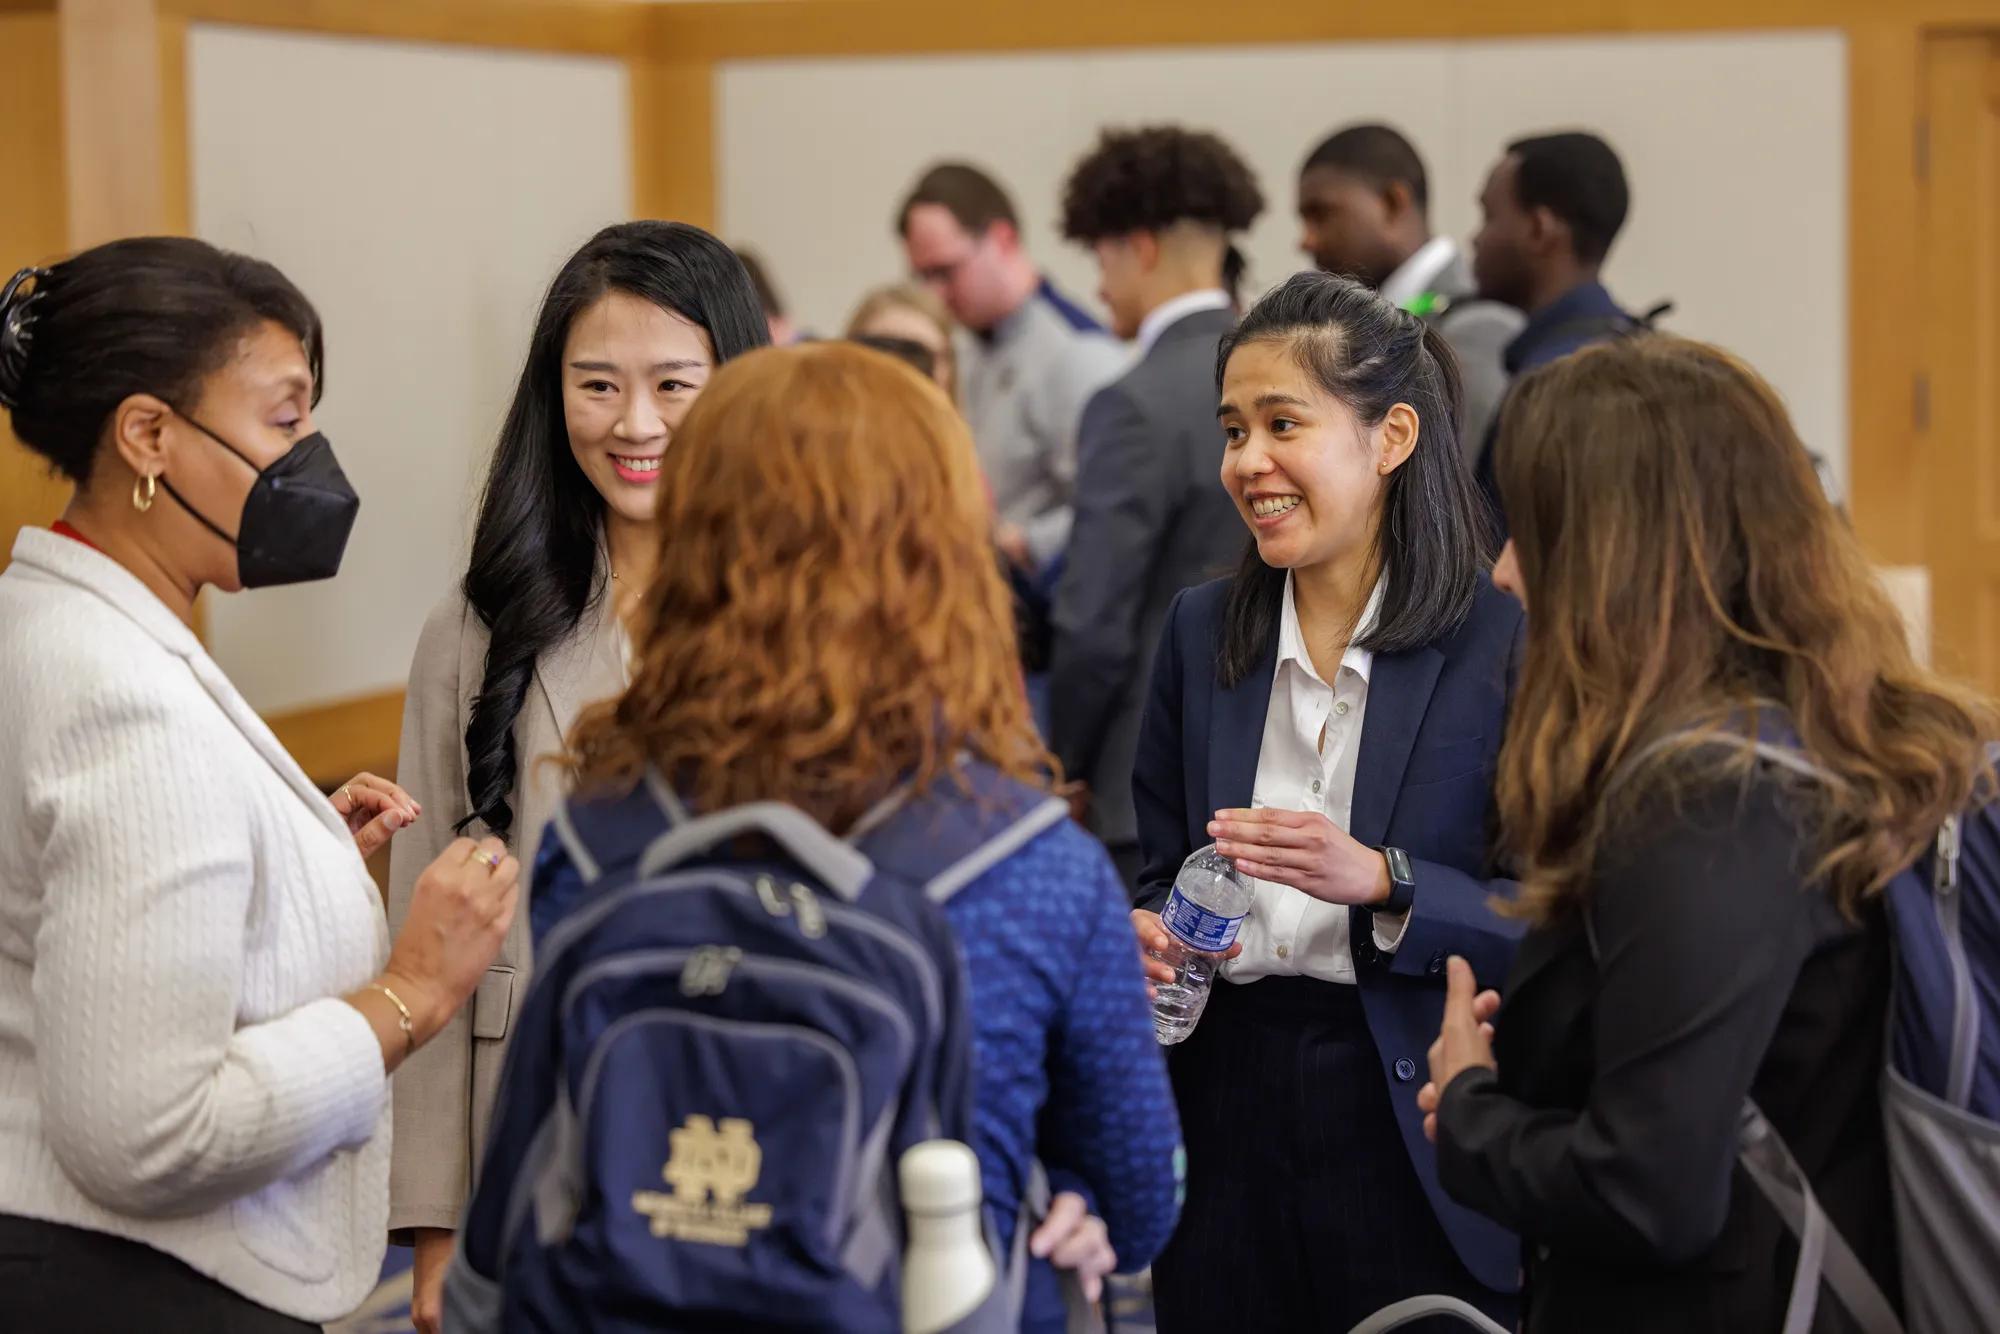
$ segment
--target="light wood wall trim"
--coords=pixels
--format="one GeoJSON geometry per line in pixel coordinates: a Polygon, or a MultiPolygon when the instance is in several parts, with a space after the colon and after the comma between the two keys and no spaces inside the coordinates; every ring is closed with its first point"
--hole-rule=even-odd
{"type": "Polygon", "coordinates": [[[1848,338],[1850,509],[1858,535],[1874,559],[1885,564],[1918,565],[1924,560],[1924,462],[1916,419],[1916,388],[1922,358],[1923,316],[1920,302],[1921,188],[1918,167],[1922,31],[1910,22],[1876,21],[1849,26],[1848,338]]]}
{"type": "MultiPolygon", "coordinates": [[[[44,264],[61,256],[66,246],[66,208],[62,138],[50,128],[61,120],[59,31],[53,8],[0,4],[0,161],[6,162],[8,188],[0,206],[0,279],[29,264],[44,264]]],[[[0,413],[0,569],[5,567],[20,527],[45,525],[61,513],[70,490],[42,458],[18,442],[5,415],[0,413]]]]}
{"type": "Polygon", "coordinates": [[[58,10],[69,249],[77,250],[123,236],[151,234],[162,229],[165,202],[160,130],[161,76],[157,8],[153,0],[63,0],[58,10]]]}
{"type": "Polygon", "coordinates": [[[643,47],[648,28],[648,5],[614,0],[206,0],[161,0],[164,11],[186,20],[388,40],[400,40],[627,57],[643,47]]]}
{"type": "Polygon", "coordinates": [[[158,136],[163,183],[160,214],[160,229],[175,236],[193,234],[191,156],[187,78],[187,20],[179,15],[163,14],[158,23],[158,57],[160,73],[160,91],[158,136]]]}
{"type": "Polygon", "coordinates": [[[1355,3],[1300,4],[1295,0],[1235,0],[1223,24],[1210,0],[1153,0],[1079,4],[1074,0],[1017,0],[1011,4],[940,4],[927,0],[714,0],[655,6],[656,49],[674,51],[681,59],[731,59],[1329,42],[1831,27],[1877,22],[1973,26],[2000,23],[2000,0],[1539,0],[1533,4],[1499,5],[1487,0],[1443,0],[1404,6],[1355,3]]]}
{"type": "Polygon", "coordinates": [[[714,63],[639,56],[628,61],[631,114],[633,216],[677,220],[713,230],[717,225],[717,165],[715,153],[714,63]]]}
{"type": "Polygon", "coordinates": [[[405,692],[401,688],[268,715],[265,722],[309,777],[323,787],[331,788],[366,770],[393,779],[397,761],[405,692]]]}

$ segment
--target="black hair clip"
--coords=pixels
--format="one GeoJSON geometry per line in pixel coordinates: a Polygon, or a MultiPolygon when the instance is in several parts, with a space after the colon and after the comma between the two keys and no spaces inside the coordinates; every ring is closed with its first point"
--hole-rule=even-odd
{"type": "Polygon", "coordinates": [[[40,282],[49,275],[49,270],[31,266],[19,270],[0,290],[0,405],[10,410],[16,407],[32,337],[35,318],[33,307],[41,300],[40,282]],[[32,280],[36,289],[24,297],[20,295],[22,287],[32,280]]]}

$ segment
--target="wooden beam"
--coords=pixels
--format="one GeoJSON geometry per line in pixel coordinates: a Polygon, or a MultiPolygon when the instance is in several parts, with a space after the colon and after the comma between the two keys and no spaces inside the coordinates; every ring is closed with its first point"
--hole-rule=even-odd
{"type": "Polygon", "coordinates": [[[641,48],[648,23],[646,4],[612,0],[206,0],[161,0],[162,11],[186,20],[360,37],[561,52],[626,56],[641,48]]]}
{"type": "Polygon", "coordinates": [[[162,15],[157,26],[159,70],[161,79],[157,139],[160,146],[162,190],[159,230],[171,235],[193,235],[191,192],[191,146],[189,141],[186,66],[187,20],[174,15],[162,15]]]}
{"type": "MultiPolygon", "coordinates": [[[[0,13],[0,161],[7,163],[8,189],[0,198],[0,282],[21,267],[48,262],[61,256],[67,240],[62,136],[49,130],[62,119],[58,27],[52,5],[39,13],[12,7],[0,13]]],[[[61,513],[70,490],[41,457],[30,452],[15,439],[4,415],[0,413],[0,569],[5,566],[20,527],[45,525],[61,513]]]]}
{"type": "Polygon", "coordinates": [[[1107,0],[1085,5],[1072,0],[1016,0],[1009,4],[938,4],[933,0],[714,0],[654,7],[654,49],[685,59],[721,60],[811,56],[874,55],[1537,36],[1581,34],[1835,27],[1860,23],[1968,25],[2000,24],[2000,0],[1542,0],[1505,6],[1486,0],[1435,0],[1425,5],[1382,5],[1349,0],[1304,5],[1292,0],[1234,0],[1223,23],[1210,0],[1107,0]]]}
{"type": "Polygon", "coordinates": [[[162,77],[156,0],[61,0],[58,12],[61,46],[63,125],[69,249],[78,250],[122,236],[153,234],[164,229],[166,190],[161,148],[162,77]]]}
{"type": "Polygon", "coordinates": [[[364,771],[393,778],[398,758],[404,690],[396,689],[270,715],[265,722],[311,780],[325,788],[331,788],[364,771]]]}
{"type": "Polygon", "coordinates": [[[713,230],[716,225],[717,174],[714,115],[714,66],[711,62],[667,60],[641,56],[628,61],[631,114],[633,216],[675,220],[713,230]]]}
{"type": "Polygon", "coordinates": [[[1925,559],[1924,467],[1916,416],[1923,329],[1920,304],[1920,209],[1919,149],[1921,33],[1913,23],[1877,21],[1849,27],[1848,352],[1850,510],[1859,537],[1875,562],[1892,565],[1921,565],[1925,559]]]}

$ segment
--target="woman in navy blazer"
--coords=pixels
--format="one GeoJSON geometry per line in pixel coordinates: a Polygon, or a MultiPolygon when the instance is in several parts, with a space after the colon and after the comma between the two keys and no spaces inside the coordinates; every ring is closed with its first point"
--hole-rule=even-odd
{"type": "Polygon", "coordinates": [[[1255,540],[1234,578],[1183,592],[1169,613],[1142,726],[1133,788],[1146,867],[1135,922],[1144,943],[1165,943],[1157,913],[1184,858],[1212,841],[1254,882],[1257,900],[1201,1021],[1170,1061],[1189,1159],[1188,1194],[1178,1233],[1156,1266],[1155,1297],[1162,1334],[1208,1327],[1342,1330],[1383,1305],[1418,1294],[1448,1292],[1511,1321],[1519,1251],[1513,1237],[1444,1196],[1411,1094],[1443,1011],[1445,959],[1463,954],[1482,977],[1502,975],[1521,931],[1488,907],[1512,882],[1491,878],[1492,781],[1522,629],[1521,609],[1491,585],[1482,563],[1481,514],[1454,435],[1461,388],[1451,350],[1430,328],[1350,280],[1302,273],[1265,297],[1221,347],[1219,414],[1227,441],[1221,474],[1255,540]]]}

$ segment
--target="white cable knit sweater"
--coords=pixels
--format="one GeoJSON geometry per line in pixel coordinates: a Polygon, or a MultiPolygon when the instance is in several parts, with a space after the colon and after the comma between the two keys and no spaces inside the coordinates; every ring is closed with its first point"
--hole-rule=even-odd
{"type": "Polygon", "coordinates": [[[337,997],[368,982],[386,958],[386,929],[377,893],[343,824],[180,621],[118,563],[72,539],[32,528],[21,533],[0,583],[0,1002],[0,1210],[127,1237],[167,1252],[254,1301],[303,1320],[327,1321],[353,1310],[375,1282],[385,1244],[389,1147],[387,1082],[376,1037],[360,1013],[337,997]]]}

